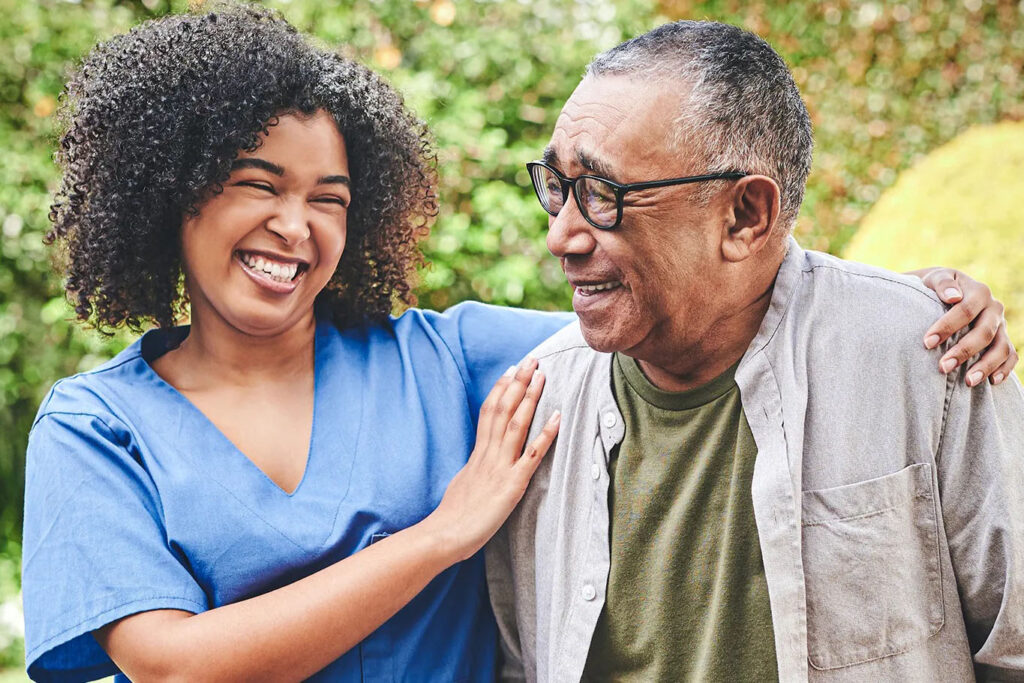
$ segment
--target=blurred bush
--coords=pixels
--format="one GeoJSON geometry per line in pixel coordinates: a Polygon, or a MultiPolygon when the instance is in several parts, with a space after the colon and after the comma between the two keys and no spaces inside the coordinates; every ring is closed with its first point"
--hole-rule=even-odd
{"type": "Polygon", "coordinates": [[[896,179],[898,173],[973,124],[1024,119],[1024,4],[1016,0],[906,0],[902,1],[824,0],[817,2],[663,0],[661,9],[672,18],[709,18],[741,25],[765,37],[787,60],[810,111],[815,130],[815,160],[796,234],[804,246],[839,254],[869,208],[896,179]]]}
{"type": "MultiPolygon", "coordinates": [[[[24,453],[28,430],[42,396],[56,378],[95,364],[112,350],[108,341],[80,332],[69,323],[67,310],[41,240],[47,228],[48,198],[57,178],[51,159],[56,136],[53,116],[67,68],[100,37],[128,29],[139,14],[130,7],[98,3],[78,5],[62,2],[25,2],[0,0],[0,146],[4,157],[0,167],[0,433],[4,438],[0,440],[0,553],[16,547],[13,542],[20,538],[24,453]]],[[[8,578],[0,573],[0,603],[7,596],[8,578]]],[[[0,561],[0,571],[10,570],[0,561]]]]}
{"type": "MultiPolygon", "coordinates": [[[[1021,228],[1019,210],[1024,191],[1024,122],[1007,122],[995,125],[975,127],[933,152],[917,165],[901,174],[895,185],[883,194],[845,250],[845,257],[901,271],[923,264],[939,264],[957,267],[986,282],[1006,305],[1009,329],[1018,348],[1024,348],[1024,232],[1021,228]]],[[[1024,369],[1018,367],[1018,374],[1024,378],[1024,369]]]]}
{"type": "MultiPolygon", "coordinates": [[[[0,542],[0,671],[9,667],[20,667],[24,660],[24,648],[23,643],[24,625],[21,602],[19,574],[20,546],[9,540],[0,542]]],[[[3,683],[4,678],[0,677],[0,683],[3,683]]]]}
{"type": "MultiPolygon", "coordinates": [[[[345,3],[272,1],[298,27],[386,74],[431,127],[437,139],[441,176],[441,214],[425,250],[432,264],[422,272],[421,304],[441,309],[465,298],[541,308],[565,308],[570,300],[556,261],[546,255],[543,240],[546,221],[529,188],[523,163],[539,156],[562,105],[592,54],[670,18],[718,19],[745,26],[768,38],[790,63],[816,124],[818,147],[798,234],[807,246],[836,252],[847,242],[864,212],[901,170],[972,123],[1024,118],[1024,7],[1015,0],[908,0],[900,4],[838,0],[807,2],[644,0],[576,0],[569,2],[470,0],[355,0],[345,3]]],[[[25,437],[38,402],[53,379],[92,365],[124,344],[122,339],[102,340],[72,325],[39,239],[47,228],[46,209],[56,173],[49,160],[56,133],[52,114],[67,70],[95,41],[123,31],[143,18],[186,9],[183,3],[164,0],[0,0],[0,146],[6,154],[0,169],[0,433],[7,437],[0,441],[0,538],[19,538],[25,437]]]]}

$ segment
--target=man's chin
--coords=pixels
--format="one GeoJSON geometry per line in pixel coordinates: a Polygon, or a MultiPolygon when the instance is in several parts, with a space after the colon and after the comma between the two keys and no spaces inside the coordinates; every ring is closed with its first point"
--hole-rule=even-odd
{"type": "Polygon", "coordinates": [[[595,351],[606,353],[611,353],[629,348],[625,338],[618,326],[608,326],[588,325],[581,315],[580,320],[580,328],[585,341],[595,351]]]}

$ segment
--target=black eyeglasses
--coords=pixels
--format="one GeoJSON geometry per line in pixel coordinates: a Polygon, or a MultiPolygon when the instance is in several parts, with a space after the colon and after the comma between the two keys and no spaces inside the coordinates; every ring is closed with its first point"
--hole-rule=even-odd
{"type": "Polygon", "coordinates": [[[575,178],[567,178],[544,162],[537,161],[525,164],[531,176],[535,192],[544,210],[556,217],[567,200],[570,188],[581,213],[588,223],[598,229],[609,230],[618,227],[622,220],[624,195],[631,191],[714,180],[732,180],[744,177],[749,174],[740,172],[727,172],[629,184],[621,184],[595,175],[582,175],[575,178]]]}

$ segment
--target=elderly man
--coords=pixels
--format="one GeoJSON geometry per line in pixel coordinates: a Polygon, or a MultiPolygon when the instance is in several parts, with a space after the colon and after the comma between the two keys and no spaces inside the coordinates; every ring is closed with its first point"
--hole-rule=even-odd
{"type": "Polygon", "coordinates": [[[790,236],[811,164],[812,134],[808,115],[784,62],[764,41],[737,28],[715,23],[681,22],[660,27],[597,57],[561,113],[543,162],[529,164],[535,189],[550,218],[549,248],[562,262],[579,320],[534,351],[548,379],[534,431],[557,409],[563,413],[561,433],[512,518],[488,548],[488,576],[505,652],[504,678],[549,681],[971,680],[975,676],[1017,677],[1024,666],[1024,398],[1019,381],[968,388],[963,369],[942,376],[929,352],[915,341],[942,307],[916,279],[802,250],[790,236]]]}

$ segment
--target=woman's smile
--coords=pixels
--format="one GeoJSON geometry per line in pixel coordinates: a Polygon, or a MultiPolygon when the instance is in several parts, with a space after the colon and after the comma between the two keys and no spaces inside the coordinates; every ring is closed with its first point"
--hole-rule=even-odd
{"type": "Polygon", "coordinates": [[[244,334],[272,335],[307,326],[313,315],[314,301],[334,276],[346,243],[348,206],[351,198],[347,149],[333,118],[321,110],[311,115],[282,114],[262,137],[258,149],[240,153],[222,190],[200,206],[198,215],[185,220],[182,235],[183,258],[193,326],[201,326],[207,320],[220,320],[244,334]],[[234,274],[237,267],[245,276],[234,274]]]}
{"type": "Polygon", "coordinates": [[[310,265],[306,262],[301,260],[259,252],[243,250],[237,250],[234,254],[234,259],[241,269],[259,286],[276,293],[286,294],[295,290],[310,265]]]}

